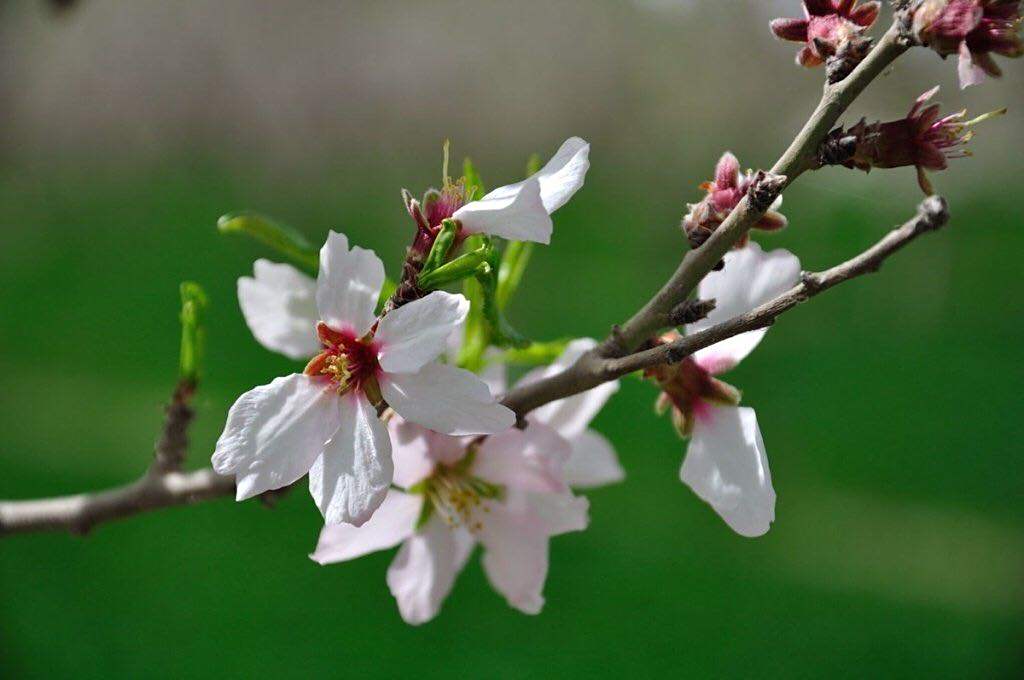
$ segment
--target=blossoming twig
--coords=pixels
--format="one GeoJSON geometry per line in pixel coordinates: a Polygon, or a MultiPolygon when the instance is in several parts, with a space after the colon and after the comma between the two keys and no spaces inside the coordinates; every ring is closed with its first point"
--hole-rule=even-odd
{"type": "Polygon", "coordinates": [[[948,207],[943,197],[931,196],[921,203],[916,216],[899,228],[893,231],[872,247],[852,259],[823,272],[805,274],[799,284],[783,294],[746,314],[670,343],[622,357],[603,358],[596,354],[588,354],[567,371],[543,381],[517,388],[508,394],[503,403],[518,413],[526,413],[540,405],[584,391],[604,382],[663,363],[678,361],[699,350],[741,333],[769,326],[781,314],[813,296],[844,281],[877,270],[887,258],[923,233],[941,228],[948,222],[948,207]]]}
{"type": "MultiPolygon", "coordinates": [[[[812,297],[843,282],[877,270],[886,259],[922,234],[943,227],[949,221],[946,203],[941,197],[930,197],[921,204],[915,217],[854,258],[823,272],[805,274],[797,286],[749,313],[665,345],[619,358],[601,358],[594,354],[587,354],[569,370],[513,389],[503,403],[520,414],[547,403],[585,391],[615,378],[665,362],[678,361],[698,350],[735,335],[769,325],[781,314],[812,297]]],[[[0,502],[0,535],[48,530],[64,530],[82,534],[101,522],[129,517],[149,510],[197,503],[205,500],[234,495],[234,479],[217,475],[210,468],[188,473],[150,473],[134,483],[101,492],[38,500],[0,502]]],[[[165,429],[171,426],[170,417],[165,429]]]]}

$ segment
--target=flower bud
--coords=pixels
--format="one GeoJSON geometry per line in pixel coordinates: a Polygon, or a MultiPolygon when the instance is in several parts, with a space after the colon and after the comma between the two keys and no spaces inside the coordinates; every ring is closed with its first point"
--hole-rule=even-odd
{"type": "Polygon", "coordinates": [[[944,58],[953,54],[959,54],[959,75],[962,88],[982,82],[986,75],[997,77],[1001,75],[1001,70],[992,57],[992,53],[1012,58],[1020,57],[1024,52],[1024,45],[1018,32],[1021,22],[1021,0],[920,0],[913,11],[912,32],[920,43],[931,48],[944,58]]]}
{"type": "Polygon", "coordinates": [[[856,56],[862,58],[867,51],[856,46],[853,50],[846,47],[851,43],[864,43],[868,40],[863,35],[877,20],[881,3],[875,0],[861,4],[856,0],[804,0],[805,18],[777,18],[770,23],[771,29],[778,38],[790,41],[804,43],[796,58],[798,64],[807,67],[818,66],[842,51],[850,57],[856,56]]]}
{"type": "MultiPolygon", "coordinates": [[[[698,248],[704,243],[740,202],[747,193],[754,181],[755,175],[751,170],[741,174],[739,160],[730,152],[726,152],[721,158],[716,166],[714,180],[700,185],[708,194],[697,204],[688,204],[688,213],[684,216],[681,226],[692,248],[698,248]]],[[[781,203],[781,196],[771,206],[753,228],[771,231],[776,231],[786,227],[787,219],[775,210],[781,203]]],[[[747,238],[743,237],[734,247],[739,248],[746,244],[747,238]]]]}

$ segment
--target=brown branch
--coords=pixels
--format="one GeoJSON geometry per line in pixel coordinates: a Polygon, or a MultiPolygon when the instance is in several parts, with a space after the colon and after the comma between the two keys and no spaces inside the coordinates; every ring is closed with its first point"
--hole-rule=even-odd
{"type": "Polygon", "coordinates": [[[187,430],[195,415],[190,405],[196,384],[188,379],[179,383],[167,408],[164,424],[156,445],[153,462],[141,478],[126,485],[103,491],[48,499],[17,501],[0,501],[0,536],[16,533],[46,530],[64,530],[83,535],[97,524],[160,508],[195,503],[203,500],[233,494],[235,486],[232,478],[218,476],[209,468],[193,472],[180,472],[188,447],[187,430]]]}
{"type": "Polygon", "coordinates": [[[516,388],[506,396],[504,403],[521,415],[544,404],[588,390],[604,382],[659,364],[676,362],[697,351],[735,335],[771,325],[778,316],[816,295],[843,282],[878,270],[887,258],[924,233],[938,229],[945,225],[949,218],[946,201],[934,195],[921,203],[915,217],[891,232],[873,246],[850,260],[823,272],[804,274],[800,283],[774,299],[743,315],[670,343],[622,357],[603,358],[596,354],[586,354],[571,368],[546,380],[539,381],[516,388]]]}

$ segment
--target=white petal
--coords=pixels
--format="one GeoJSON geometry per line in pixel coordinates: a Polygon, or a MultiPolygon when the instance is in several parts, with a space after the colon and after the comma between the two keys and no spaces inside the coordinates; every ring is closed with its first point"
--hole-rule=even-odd
{"type": "Polygon", "coordinates": [[[481,200],[470,203],[456,211],[453,217],[460,220],[465,230],[472,233],[486,233],[510,239],[549,243],[552,229],[550,214],[562,206],[582,187],[589,165],[589,144],[577,136],[565,141],[556,153],[542,169],[524,181],[498,188],[484,196],[481,200]]]}
{"type": "Polygon", "coordinates": [[[695,423],[692,438],[681,471],[681,478],[701,499],[710,504],[732,529],[743,536],[756,537],[765,534],[774,520],[776,495],[773,488],[764,445],[753,408],[711,407],[708,417],[698,417],[695,423]]]}
{"type": "Polygon", "coordinates": [[[419,425],[407,421],[395,414],[387,424],[393,448],[394,475],[393,480],[394,484],[407,489],[425,479],[432,474],[436,461],[430,457],[428,451],[428,434],[436,434],[419,425]]]}
{"type": "Polygon", "coordinates": [[[623,481],[625,474],[612,445],[605,437],[593,430],[588,429],[568,439],[573,449],[564,467],[565,482],[571,487],[583,489],[598,487],[623,481]]]}
{"type": "MultiPolygon", "coordinates": [[[[619,381],[610,381],[577,395],[550,403],[535,410],[529,417],[533,421],[542,422],[554,428],[565,437],[570,438],[584,431],[609,398],[619,389],[619,381]]],[[[547,367],[536,369],[528,373],[520,380],[520,384],[525,384],[560,373],[572,366],[584,353],[594,348],[597,344],[595,340],[587,338],[571,341],[558,359],[547,367]]]]}
{"type": "Polygon", "coordinates": [[[217,443],[211,462],[215,471],[221,475],[235,474],[237,484],[236,499],[241,500],[291,484],[307,473],[314,461],[324,449],[325,443],[338,426],[340,419],[339,403],[335,392],[327,388],[326,383],[313,380],[301,373],[276,379],[268,385],[258,387],[242,395],[230,409],[225,428],[217,443]]]}
{"type": "Polygon", "coordinates": [[[486,574],[493,587],[506,598],[509,605],[527,614],[539,614],[545,602],[542,593],[548,570],[548,533],[544,522],[534,513],[512,512],[501,503],[492,503],[477,536],[485,548],[482,563],[486,574]]]}
{"type": "MultiPolygon", "coordinates": [[[[716,308],[704,319],[687,327],[687,333],[691,334],[741,315],[776,297],[792,287],[799,281],[801,269],[799,259],[789,251],[778,249],[767,253],[755,242],[750,242],[746,247],[726,253],[724,270],[709,273],[700,284],[698,296],[704,300],[715,298],[716,308]]],[[[712,373],[719,373],[732,367],[752,352],[764,336],[766,329],[740,334],[694,353],[694,359],[712,373]]]]}
{"type": "Polygon", "coordinates": [[[457,210],[452,216],[461,222],[463,230],[468,233],[485,233],[512,240],[532,241],[548,245],[554,225],[542,199],[540,182],[533,178],[513,187],[503,187],[487,194],[482,199],[468,203],[457,210]]]}
{"type": "Polygon", "coordinates": [[[339,399],[341,415],[339,427],[325,446],[323,453],[314,463],[309,472],[309,484],[310,492],[323,515],[326,524],[349,523],[359,527],[369,519],[385,497],[393,477],[391,446],[386,426],[378,418],[375,410],[363,396],[351,393],[339,399]]]}
{"type": "MultiPolygon", "coordinates": [[[[540,493],[522,494],[527,496],[525,502],[533,513],[540,519],[548,536],[553,536],[586,529],[589,523],[589,502],[585,496],[576,496],[569,492],[562,493],[540,493]]],[[[516,500],[512,497],[510,503],[516,500]]]]}
{"type": "Polygon", "coordinates": [[[396,546],[410,536],[414,531],[423,506],[423,496],[405,493],[390,489],[385,499],[369,521],[359,527],[347,524],[325,525],[321,531],[315,551],[310,555],[311,559],[323,565],[345,561],[396,546]]]}
{"type": "Polygon", "coordinates": [[[441,433],[452,435],[492,434],[506,430],[514,424],[515,416],[513,412],[496,401],[484,383],[469,371],[433,362],[427,364],[417,373],[386,373],[381,376],[380,384],[384,398],[397,413],[407,420],[417,423],[441,433]]]}
{"type": "Polygon", "coordinates": [[[405,542],[387,571],[387,584],[398,605],[402,618],[409,624],[417,625],[427,622],[436,616],[444,600],[451,591],[456,577],[464,566],[474,546],[474,541],[464,529],[449,527],[436,516],[405,542]]]}
{"type": "Polygon", "coordinates": [[[315,328],[318,318],[315,301],[316,285],[314,280],[290,265],[273,263],[262,259],[254,263],[254,278],[243,277],[238,280],[237,290],[240,306],[248,326],[255,337],[264,347],[296,360],[307,359],[317,353],[320,347],[315,328]]]}
{"type": "Polygon", "coordinates": [[[374,311],[385,276],[383,264],[373,251],[355,247],[349,250],[347,236],[332,231],[320,252],[320,262],[316,298],[320,319],[336,330],[348,330],[359,336],[368,331],[376,319],[374,311]]]}
{"type": "Polygon", "coordinates": [[[561,492],[567,489],[564,480],[563,467],[571,452],[571,445],[554,430],[540,423],[532,423],[525,430],[511,429],[487,438],[479,448],[471,470],[474,475],[487,481],[514,489],[538,492],[561,492]]]}
{"type": "Polygon", "coordinates": [[[438,291],[393,310],[383,317],[374,338],[382,346],[378,356],[382,370],[387,372],[413,373],[445,351],[449,338],[463,322],[469,309],[469,302],[464,296],[438,291]]]}
{"type": "Polygon", "coordinates": [[[590,145],[581,138],[573,137],[566,140],[556,153],[540,171],[532,176],[540,181],[542,201],[550,214],[563,206],[583,186],[586,174],[590,166],[589,159],[590,145]]]}
{"type": "Polygon", "coordinates": [[[958,72],[961,89],[984,82],[986,75],[985,71],[976,64],[968,46],[966,40],[960,43],[958,63],[958,72]]]}

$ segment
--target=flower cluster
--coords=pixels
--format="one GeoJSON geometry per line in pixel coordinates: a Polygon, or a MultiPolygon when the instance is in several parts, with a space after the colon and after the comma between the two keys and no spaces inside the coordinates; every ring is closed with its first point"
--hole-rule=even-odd
{"type": "Polygon", "coordinates": [[[914,11],[912,26],[915,37],[922,44],[931,48],[943,57],[956,54],[959,60],[958,70],[961,87],[965,88],[982,82],[986,75],[996,77],[1003,73],[991,55],[996,54],[1011,58],[1020,57],[1024,52],[1024,44],[1019,33],[1022,17],[1020,0],[921,0],[914,11]]]}
{"type": "MultiPolygon", "coordinates": [[[[754,173],[749,170],[741,172],[739,160],[730,152],[726,152],[717,163],[713,181],[702,183],[699,188],[706,191],[706,196],[697,204],[688,204],[688,212],[683,218],[681,226],[691,246],[695,248],[703,244],[726,218],[746,195],[754,180],[754,173]]],[[[754,228],[769,231],[778,231],[787,225],[786,217],[776,210],[782,205],[781,195],[770,208],[755,224],[754,228]]],[[[746,235],[735,247],[743,247],[747,241],[746,235]]]]}
{"type": "MultiPolygon", "coordinates": [[[[510,606],[532,615],[542,610],[551,537],[587,528],[589,503],[578,491],[621,481],[625,475],[613,445],[588,426],[619,386],[614,380],[518,416],[498,400],[506,391],[506,364],[525,356],[534,368],[519,380],[521,387],[557,375],[598,352],[594,340],[532,344],[507,329],[502,311],[525,265],[520,259],[530,242],[549,244],[553,232],[552,214],[582,187],[589,165],[589,144],[576,137],[566,140],[549,162],[524,180],[486,193],[470,163],[460,179],[449,178],[446,155],[441,187],[416,198],[404,190],[403,199],[416,231],[397,282],[386,286],[384,265],[373,252],[350,246],[346,236],[332,232],[320,252],[316,280],[291,266],[259,260],[237,287],[242,312],[256,339],[268,349],[307,363],[304,369],[243,393],[231,409],[212,460],[217,473],[235,476],[238,501],[295,483],[304,476],[325,523],[311,559],[329,565],[400,545],[385,578],[403,619],[416,625],[434,619],[477,545],[482,546],[484,573],[510,606]],[[440,289],[461,282],[465,296],[440,289]],[[509,240],[500,252],[495,239],[509,240]]],[[[768,331],[763,328],[729,337],[687,356],[647,367],[642,376],[658,387],[657,411],[668,412],[678,433],[689,440],[679,478],[738,534],[752,538],[766,533],[774,521],[776,496],[755,410],[741,405],[741,391],[720,379],[759,346],[768,331]]],[[[807,167],[836,164],[858,169],[916,167],[922,190],[933,192],[925,171],[943,170],[949,159],[965,156],[972,126],[997,112],[966,121],[966,111],[942,116],[938,105],[929,103],[938,87],[920,96],[904,119],[835,129],[819,149],[806,154],[807,167]]],[[[919,0],[898,10],[920,41],[944,55],[959,53],[964,83],[977,81],[977,72],[999,73],[989,54],[1021,55],[1019,0],[919,0]]],[[[699,285],[686,316],[669,316],[690,336],[742,315],[786,293],[801,280],[800,260],[786,249],[767,252],[744,235],[699,285]]],[[[771,28],[778,37],[803,43],[797,63],[811,67],[829,60],[830,82],[871,48],[866,32],[878,18],[880,3],[851,0],[803,0],[805,18],[773,20],[771,28]]],[[[701,248],[755,186],[757,177],[728,152],[721,157],[699,203],[689,205],[681,226],[691,247],[701,248]]],[[[752,228],[776,232],[788,223],[769,196],[753,205],[762,212],[752,228]]],[[[649,339],[647,347],[674,343],[684,336],[677,329],[649,339]]]]}
{"type": "Polygon", "coordinates": [[[881,2],[874,0],[861,4],[856,0],[803,0],[804,18],[777,18],[770,23],[771,31],[780,39],[801,43],[805,46],[797,53],[796,62],[802,66],[809,67],[821,66],[829,57],[834,56],[851,43],[862,42],[865,31],[873,25],[878,18],[881,2]]]}

